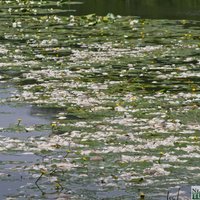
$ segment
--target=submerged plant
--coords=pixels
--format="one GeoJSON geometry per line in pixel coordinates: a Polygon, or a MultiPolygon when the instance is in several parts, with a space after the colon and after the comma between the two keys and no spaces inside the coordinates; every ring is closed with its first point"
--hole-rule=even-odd
{"type": "Polygon", "coordinates": [[[144,200],[145,198],[145,194],[142,192],[140,192],[140,199],[138,200],[144,200]]]}
{"type": "Polygon", "coordinates": [[[161,164],[161,159],[164,155],[163,151],[162,153],[161,151],[159,155],[158,163],[161,164]]]}
{"type": "MultiPolygon", "coordinates": [[[[61,172],[60,171],[60,170],[57,164],[53,165],[52,164],[52,168],[54,169],[50,170],[42,168],[40,170],[40,174],[36,181],[35,180],[35,184],[37,187],[42,193],[42,194],[46,194],[45,193],[41,188],[39,182],[42,178],[42,177],[47,176],[54,176],[56,177],[55,180],[53,180],[55,187],[56,191],[62,192],[61,191],[64,189],[62,185],[60,180],[59,179],[59,173],[64,173],[63,169],[61,172]]],[[[65,160],[68,156],[70,152],[71,153],[70,147],[70,143],[69,142],[69,147],[66,151],[66,154],[64,155],[62,160],[65,162],[67,161],[65,160]]],[[[60,144],[59,147],[60,149],[60,144]]],[[[55,148],[57,148],[56,146],[55,148]]]]}
{"type": "Polygon", "coordinates": [[[21,126],[20,125],[22,121],[23,120],[19,118],[17,124],[17,126],[21,126]]]}

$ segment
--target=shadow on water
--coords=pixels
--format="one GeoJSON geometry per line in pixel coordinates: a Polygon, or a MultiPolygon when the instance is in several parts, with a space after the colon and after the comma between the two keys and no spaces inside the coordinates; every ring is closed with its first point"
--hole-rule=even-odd
{"type": "Polygon", "coordinates": [[[93,13],[100,15],[105,15],[109,13],[117,14],[125,16],[139,16],[143,18],[158,19],[189,19],[198,20],[200,17],[200,1],[196,0],[170,0],[168,1],[152,0],[99,0],[83,0],[83,4],[73,5],[71,7],[76,9],[75,15],[83,15],[93,13]]]}

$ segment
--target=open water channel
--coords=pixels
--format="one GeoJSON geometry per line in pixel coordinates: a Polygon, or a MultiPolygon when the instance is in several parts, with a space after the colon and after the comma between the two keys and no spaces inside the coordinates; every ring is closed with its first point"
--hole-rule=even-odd
{"type": "Polygon", "coordinates": [[[0,146],[0,199],[81,199],[85,200],[100,199],[132,200],[145,198],[155,200],[178,199],[190,199],[190,191],[191,185],[199,185],[200,175],[199,161],[200,157],[200,112],[199,108],[200,96],[200,10],[200,1],[175,0],[162,2],[154,0],[130,0],[107,1],[103,0],[67,1],[17,0],[15,1],[0,1],[0,146]]]}

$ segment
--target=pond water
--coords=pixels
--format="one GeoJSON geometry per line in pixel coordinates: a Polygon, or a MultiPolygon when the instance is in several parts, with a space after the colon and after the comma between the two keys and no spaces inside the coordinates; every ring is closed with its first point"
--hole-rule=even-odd
{"type": "Polygon", "coordinates": [[[200,2],[197,0],[170,0],[168,1],[152,0],[99,0],[86,0],[82,1],[79,1],[83,4],[71,6],[72,9],[74,9],[76,15],[83,15],[91,13],[95,13],[99,15],[105,15],[109,13],[119,14],[125,16],[129,15],[130,16],[139,16],[143,18],[166,19],[196,19],[196,20],[200,19],[200,2]]]}
{"type": "Polygon", "coordinates": [[[117,11],[113,7],[105,6],[106,1],[44,1],[40,0],[30,1],[0,1],[0,57],[0,170],[0,199],[81,199],[85,200],[98,199],[140,199],[141,192],[145,194],[145,199],[160,200],[165,200],[170,197],[178,198],[178,190],[180,199],[189,199],[191,185],[198,185],[200,170],[199,164],[200,150],[199,142],[200,114],[199,104],[200,96],[200,39],[199,35],[200,25],[198,9],[199,5],[198,1],[169,1],[162,5],[157,1],[117,1],[116,5],[117,11]],[[167,7],[173,12],[169,15],[160,11],[160,7],[167,7]],[[96,12],[103,15],[89,14],[96,12]],[[137,10],[132,8],[137,5],[137,10]],[[155,11],[151,14],[153,7],[155,11]],[[88,14],[83,16],[79,14],[88,14]]]}

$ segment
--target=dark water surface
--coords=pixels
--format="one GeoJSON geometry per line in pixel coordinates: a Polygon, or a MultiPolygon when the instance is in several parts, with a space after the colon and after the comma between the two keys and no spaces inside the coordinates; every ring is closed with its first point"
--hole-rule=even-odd
{"type": "Polygon", "coordinates": [[[79,1],[84,4],[70,6],[76,10],[74,14],[79,15],[83,15],[93,13],[100,15],[105,15],[108,13],[112,13],[121,15],[126,16],[130,15],[133,16],[139,16],[143,18],[158,19],[193,19],[200,20],[200,0],[164,0],[166,1],[158,0],[85,0],[79,1]]]}

